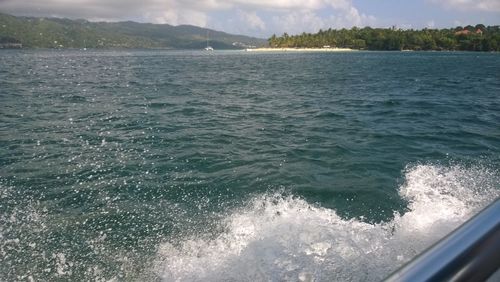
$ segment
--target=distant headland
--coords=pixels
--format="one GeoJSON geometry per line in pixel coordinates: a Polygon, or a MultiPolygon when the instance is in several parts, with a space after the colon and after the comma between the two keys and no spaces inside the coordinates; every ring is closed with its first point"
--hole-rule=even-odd
{"type": "Polygon", "coordinates": [[[19,17],[0,13],[0,48],[54,48],[58,49],[69,48],[134,48],[157,49],[196,49],[200,50],[206,47],[207,32],[210,36],[210,45],[217,50],[224,49],[240,49],[260,47],[268,46],[266,39],[252,37],[241,35],[235,35],[190,25],[183,25],[175,26],[164,24],[139,23],[130,21],[122,22],[92,22],[85,20],[76,20],[56,18],[26,17],[19,17]]]}
{"type": "Polygon", "coordinates": [[[287,48],[265,48],[267,47],[259,48],[249,48],[245,49],[245,51],[250,52],[345,52],[356,51],[356,50],[349,48],[339,48],[328,46],[324,46],[321,48],[302,48],[294,47],[296,48],[291,48],[285,47],[287,48]]]}

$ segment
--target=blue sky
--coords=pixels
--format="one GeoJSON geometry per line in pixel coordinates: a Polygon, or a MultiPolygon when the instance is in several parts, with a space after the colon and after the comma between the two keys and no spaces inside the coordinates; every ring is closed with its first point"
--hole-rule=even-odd
{"type": "Polygon", "coordinates": [[[418,29],[426,27],[433,28],[451,27],[462,25],[482,23],[486,25],[500,25],[500,0],[366,0],[0,0],[0,12],[18,15],[63,17],[72,18],[83,18],[94,21],[111,21],[132,20],[140,22],[167,23],[175,25],[188,24],[211,28],[228,32],[263,37],[268,37],[273,34],[311,32],[322,29],[358,26],[413,28],[418,29]]]}

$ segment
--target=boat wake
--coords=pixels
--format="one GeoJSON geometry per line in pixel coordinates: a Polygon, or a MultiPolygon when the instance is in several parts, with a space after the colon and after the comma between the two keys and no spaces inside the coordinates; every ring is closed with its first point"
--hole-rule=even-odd
{"type": "Polygon", "coordinates": [[[265,194],[253,198],[247,206],[232,213],[221,223],[225,231],[215,238],[189,238],[177,243],[164,243],[160,245],[153,268],[155,275],[165,281],[370,281],[380,280],[458,226],[500,195],[499,176],[495,170],[479,167],[466,168],[462,166],[416,165],[406,169],[404,182],[399,189],[400,196],[408,201],[408,211],[402,214],[396,212],[392,221],[375,224],[370,224],[358,219],[345,219],[338,216],[335,211],[310,204],[300,198],[278,194],[265,194]]]}

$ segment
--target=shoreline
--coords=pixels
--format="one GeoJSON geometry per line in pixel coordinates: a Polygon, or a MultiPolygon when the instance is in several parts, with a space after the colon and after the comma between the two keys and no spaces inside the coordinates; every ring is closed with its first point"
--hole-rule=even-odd
{"type": "Polygon", "coordinates": [[[243,49],[247,52],[346,52],[359,51],[359,50],[347,48],[258,48],[250,49],[246,48],[248,49],[243,49]]]}

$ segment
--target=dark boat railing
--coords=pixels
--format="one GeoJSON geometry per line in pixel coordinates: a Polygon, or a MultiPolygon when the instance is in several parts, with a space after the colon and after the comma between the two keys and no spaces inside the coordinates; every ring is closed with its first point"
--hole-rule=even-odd
{"type": "Polygon", "coordinates": [[[409,281],[413,282],[424,281],[485,281],[493,274],[497,275],[500,268],[500,197],[498,199],[451,233],[408,263],[390,275],[385,281],[391,282],[396,281],[409,281]]]}

